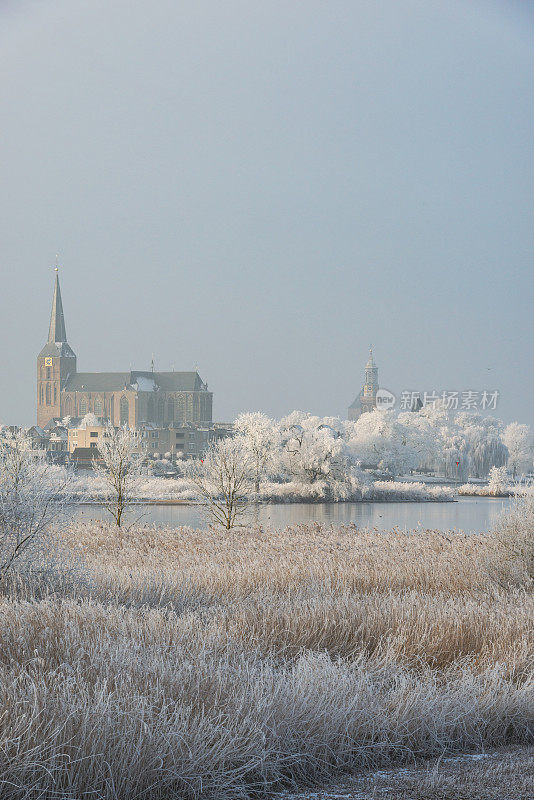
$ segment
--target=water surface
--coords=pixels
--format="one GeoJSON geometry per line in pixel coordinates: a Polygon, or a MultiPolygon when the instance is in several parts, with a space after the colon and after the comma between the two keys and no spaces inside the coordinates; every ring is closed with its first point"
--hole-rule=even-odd
{"type": "MultiPolygon", "coordinates": [[[[466,533],[477,533],[489,530],[499,514],[510,506],[511,499],[462,497],[456,502],[438,503],[428,502],[364,503],[321,503],[261,504],[251,508],[249,518],[253,523],[280,528],[292,524],[314,522],[341,524],[354,523],[359,526],[388,530],[396,527],[402,530],[420,528],[462,531],[466,533]]],[[[140,523],[175,527],[184,525],[202,528],[208,527],[202,507],[195,505],[135,505],[127,514],[127,524],[138,518],[140,523]]],[[[110,516],[102,506],[94,504],[76,506],[75,515],[82,519],[104,519],[110,516]]]]}

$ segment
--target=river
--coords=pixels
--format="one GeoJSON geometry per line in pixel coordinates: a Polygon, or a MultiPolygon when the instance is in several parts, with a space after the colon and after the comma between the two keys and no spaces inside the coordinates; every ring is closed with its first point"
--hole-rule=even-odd
{"type": "MultiPolygon", "coordinates": [[[[251,508],[248,518],[252,523],[279,528],[292,524],[314,522],[341,524],[354,522],[357,526],[388,530],[396,527],[402,530],[420,528],[462,531],[466,533],[477,533],[489,530],[499,514],[510,506],[510,499],[479,497],[460,497],[457,502],[438,503],[434,502],[358,503],[321,503],[261,504],[251,508]]],[[[203,528],[208,526],[201,506],[195,505],[164,505],[140,504],[132,507],[127,514],[127,524],[138,519],[140,524],[155,524],[159,526],[189,526],[203,528]]],[[[96,504],[84,504],[76,507],[75,516],[80,519],[104,519],[110,517],[104,508],[96,504]]]]}

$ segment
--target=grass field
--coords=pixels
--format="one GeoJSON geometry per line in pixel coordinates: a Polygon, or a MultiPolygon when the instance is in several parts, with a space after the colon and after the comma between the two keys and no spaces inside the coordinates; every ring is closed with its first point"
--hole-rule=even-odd
{"type": "Polygon", "coordinates": [[[196,531],[188,529],[131,529],[119,543],[114,529],[100,523],[77,525],[50,542],[46,568],[13,577],[0,590],[0,797],[51,799],[213,798],[235,800],[297,790],[362,770],[391,769],[418,759],[525,746],[534,739],[534,595],[532,591],[533,501],[526,501],[492,535],[476,536],[430,532],[378,534],[345,527],[298,526],[284,530],[196,531]]]}

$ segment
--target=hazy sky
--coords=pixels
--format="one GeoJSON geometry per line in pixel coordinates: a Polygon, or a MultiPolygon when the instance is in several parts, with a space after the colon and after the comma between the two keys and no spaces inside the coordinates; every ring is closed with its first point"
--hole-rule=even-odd
{"type": "Polygon", "coordinates": [[[55,257],[59,253],[67,332],[81,371],[149,369],[152,353],[158,370],[198,370],[214,392],[214,418],[226,421],[242,410],[258,409],[279,417],[295,408],[322,414],[344,414],[360,388],[369,344],[373,344],[383,386],[397,393],[406,389],[501,390],[500,416],[533,423],[534,183],[534,3],[528,2],[325,0],[190,0],[3,0],[0,4],[1,180],[0,423],[32,423],[35,415],[35,357],[47,339],[55,257]]]}

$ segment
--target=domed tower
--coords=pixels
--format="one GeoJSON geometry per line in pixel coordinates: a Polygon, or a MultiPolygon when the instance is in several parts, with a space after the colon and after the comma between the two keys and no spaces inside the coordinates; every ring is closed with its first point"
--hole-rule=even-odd
{"type": "Polygon", "coordinates": [[[68,377],[76,372],[76,356],[67,342],[66,332],[58,272],[56,267],[56,274],[48,341],[37,357],[37,426],[44,427],[53,419],[63,417],[61,403],[61,391],[65,384],[68,377]]]}
{"type": "Polygon", "coordinates": [[[368,361],[365,370],[365,382],[361,394],[361,412],[372,411],[376,406],[376,395],[379,388],[378,381],[378,369],[374,361],[372,348],[370,348],[368,361]]]}
{"type": "Polygon", "coordinates": [[[368,361],[365,368],[365,382],[358,396],[348,410],[348,420],[357,420],[361,414],[372,411],[376,406],[376,396],[379,388],[378,377],[378,369],[374,361],[372,348],[370,348],[368,361]]]}

